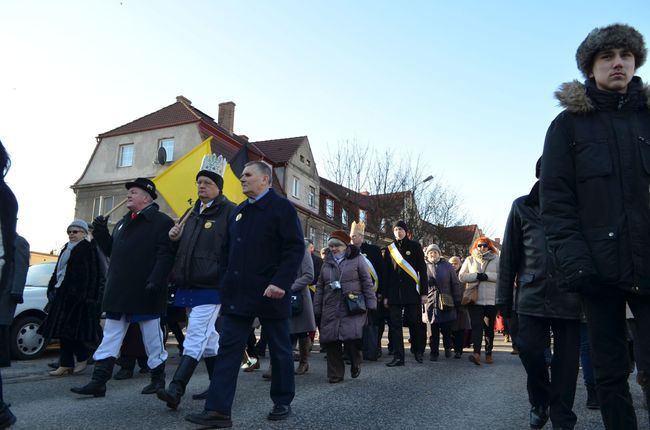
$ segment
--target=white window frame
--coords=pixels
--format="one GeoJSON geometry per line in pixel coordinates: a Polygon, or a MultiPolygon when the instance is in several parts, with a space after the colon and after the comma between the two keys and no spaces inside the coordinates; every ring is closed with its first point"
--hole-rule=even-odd
{"type": "Polygon", "coordinates": [[[334,200],[327,198],[326,197],[325,208],[326,216],[331,219],[335,218],[334,217],[334,200]]]}
{"type": "Polygon", "coordinates": [[[135,153],[134,143],[129,143],[127,144],[123,144],[119,145],[118,150],[118,160],[117,167],[120,168],[125,167],[129,167],[133,166],[135,153]],[[125,164],[128,162],[125,158],[125,153],[128,148],[130,151],[130,159],[128,160],[129,164],[125,164]]]}
{"type": "Polygon", "coordinates": [[[310,186],[309,188],[308,203],[310,207],[316,207],[316,191],[315,187],[310,186]]]}
{"type": "Polygon", "coordinates": [[[166,158],[165,162],[170,162],[174,161],[175,138],[162,138],[164,139],[160,139],[158,144],[158,148],[163,147],[165,147],[166,153],[166,158]],[[168,149],[169,144],[171,144],[171,150],[168,149]]]}
{"type": "Polygon", "coordinates": [[[98,216],[104,214],[108,212],[113,208],[114,204],[114,196],[98,196],[93,199],[92,217],[93,219],[98,216]]]}
{"type": "Polygon", "coordinates": [[[367,214],[365,210],[361,209],[359,209],[359,221],[365,223],[367,218],[367,214]]]}
{"type": "Polygon", "coordinates": [[[347,226],[348,224],[348,214],[346,209],[344,207],[341,212],[341,221],[343,225],[347,226]]]}
{"type": "Polygon", "coordinates": [[[294,176],[292,178],[292,196],[298,199],[300,198],[300,181],[298,177],[294,176]]]}

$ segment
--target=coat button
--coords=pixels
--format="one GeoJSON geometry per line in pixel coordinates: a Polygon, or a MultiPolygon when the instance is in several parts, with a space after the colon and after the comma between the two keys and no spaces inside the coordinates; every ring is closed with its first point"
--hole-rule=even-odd
{"type": "Polygon", "coordinates": [[[233,275],[237,275],[236,276],[240,273],[237,271],[232,272],[235,274],[233,275]]]}
{"type": "Polygon", "coordinates": [[[239,237],[237,237],[236,240],[237,242],[241,242],[241,238],[239,237]]]}
{"type": "Polygon", "coordinates": [[[613,232],[609,232],[608,235],[610,237],[614,237],[614,233],[613,232]]]}

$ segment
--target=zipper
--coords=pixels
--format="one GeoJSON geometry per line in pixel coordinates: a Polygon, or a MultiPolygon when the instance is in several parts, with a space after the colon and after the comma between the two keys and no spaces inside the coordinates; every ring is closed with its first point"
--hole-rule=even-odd
{"type": "Polygon", "coordinates": [[[627,96],[620,96],[619,99],[617,109],[618,110],[620,111],[625,104],[628,100],[627,96]]]}

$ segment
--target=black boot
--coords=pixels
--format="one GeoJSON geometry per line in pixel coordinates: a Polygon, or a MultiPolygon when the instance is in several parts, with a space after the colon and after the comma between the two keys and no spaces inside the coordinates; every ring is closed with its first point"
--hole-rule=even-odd
{"type": "MultiPolygon", "coordinates": [[[[209,379],[211,380],[213,371],[214,369],[214,365],[216,357],[205,357],[204,360],[208,374],[209,379]]],[[[209,388],[209,386],[206,390],[198,394],[192,395],[192,399],[197,400],[206,400],[208,396],[209,388]]]]}
{"type": "Polygon", "coordinates": [[[9,408],[9,406],[3,402],[0,401],[0,429],[4,429],[9,427],[16,422],[16,418],[9,408]]]}
{"type": "Polygon", "coordinates": [[[548,421],[549,417],[549,412],[548,407],[544,406],[533,406],[530,411],[530,427],[533,429],[542,429],[548,421]]]}
{"type": "Polygon", "coordinates": [[[74,387],[70,389],[73,393],[85,395],[91,395],[95,397],[104,397],[106,390],[106,383],[111,377],[116,358],[110,357],[95,362],[93,373],[89,383],[82,387],[74,387]]]}
{"type": "Polygon", "coordinates": [[[158,366],[150,371],[150,377],[151,375],[150,383],[142,389],[141,394],[155,394],[159,390],[165,388],[165,361],[158,366]]]}
{"type": "Polygon", "coordinates": [[[166,403],[167,407],[175,410],[178,406],[185,391],[186,386],[190,379],[198,363],[198,361],[191,357],[183,355],[181,360],[167,389],[161,389],[157,391],[157,397],[166,403]]]}
{"type": "Polygon", "coordinates": [[[587,394],[586,407],[589,409],[600,409],[600,403],[598,398],[596,389],[595,385],[591,385],[589,384],[587,385],[586,386],[587,394]]]}

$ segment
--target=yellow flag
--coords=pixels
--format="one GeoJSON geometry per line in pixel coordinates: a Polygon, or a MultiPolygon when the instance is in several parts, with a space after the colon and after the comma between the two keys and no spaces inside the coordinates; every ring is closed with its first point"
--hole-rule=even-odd
{"type": "MultiPolygon", "coordinates": [[[[212,153],[210,143],[213,137],[209,137],[190,151],[153,179],[157,189],[175,213],[179,217],[197,201],[196,175],[200,168],[204,156],[212,153]]],[[[240,183],[228,164],[224,173],[224,185],[223,194],[230,200],[237,204],[243,201],[246,197],[242,192],[240,183]]]]}

